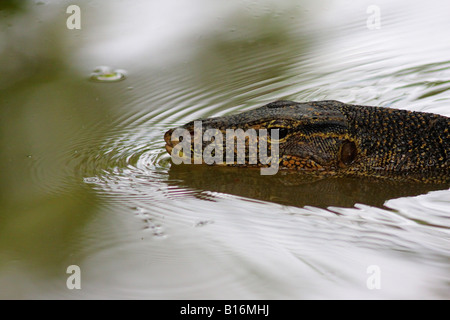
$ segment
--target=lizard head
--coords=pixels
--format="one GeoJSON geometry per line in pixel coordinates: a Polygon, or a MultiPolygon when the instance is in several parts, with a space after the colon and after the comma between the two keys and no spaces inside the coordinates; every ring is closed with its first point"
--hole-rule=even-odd
{"type": "Polygon", "coordinates": [[[247,167],[263,166],[265,162],[253,161],[260,153],[263,148],[267,149],[266,154],[270,154],[274,150],[274,143],[277,147],[279,155],[277,159],[280,168],[328,173],[332,173],[351,165],[358,158],[357,144],[350,134],[347,120],[341,111],[332,105],[341,103],[336,101],[328,101],[301,103],[289,101],[276,101],[256,109],[237,114],[192,121],[180,127],[170,130],[165,133],[166,150],[171,154],[176,146],[184,141],[184,155],[188,146],[191,159],[196,155],[203,155],[208,154],[212,151],[217,160],[223,160],[221,164],[236,165],[247,167]],[[242,142],[246,149],[245,154],[239,158],[238,133],[243,134],[242,142]],[[234,150],[233,158],[227,158],[227,150],[234,150]],[[250,148],[256,143],[256,148],[250,148]],[[197,145],[194,144],[197,136],[197,145]],[[200,143],[198,137],[202,137],[200,143]],[[210,146],[214,143],[215,147],[210,146]]]}

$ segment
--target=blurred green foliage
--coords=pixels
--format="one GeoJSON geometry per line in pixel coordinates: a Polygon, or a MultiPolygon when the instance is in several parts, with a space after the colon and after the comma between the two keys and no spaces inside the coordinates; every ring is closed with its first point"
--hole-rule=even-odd
{"type": "Polygon", "coordinates": [[[65,28],[55,29],[53,17],[38,23],[34,11],[20,11],[22,1],[7,1],[1,0],[0,8],[11,10],[7,20],[0,21],[0,38],[5,41],[0,49],[1,72],[0,93],[0,267],[6,267],[14,261],[19,261],[32,268],[35,274],[44,273],[52,275],[62,274],[68,259],[76,255],[79,249],[76,239],[80,231],[96,211],[98,199],[93,190],[85,185],[79,171],[86,150],[96,150],[103,141],[112,104],[96,86],[88,81],[86,75],[80,75],[71,67],[70,57],[64,50],[66,40],[62,33],[65,28]]]}

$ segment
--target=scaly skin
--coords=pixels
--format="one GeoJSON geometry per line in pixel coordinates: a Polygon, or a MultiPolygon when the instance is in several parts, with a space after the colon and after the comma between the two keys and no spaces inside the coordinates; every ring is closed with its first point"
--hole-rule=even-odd
{"type": "MultiPolygon", "coordinates": [[[[256,109],[234,115],[206,119],[202,119],[203,130],[213,128],[220,130],[224,135],[226,129],[279,129],[279,141],[280,169],[289,169],[316,176],[360,176],[432,183],[449,183],[450,153],[450,118],[430,113],[416,112],[387,108],[352,105],[336,101],[323,101],[299,103],[290,101],[277,101],[256,109]]],[[[177,142],[171,140],[172,129],[165,133],[166,148],[169,153],[177,142]]],[[[193,121],[181,127],[193,133],[193,121]]],[[[243,167],[254,167],[255,165],[242,164],[243,167]]],[[[208,144],[204,141],[203,148],[208,144]]]]}

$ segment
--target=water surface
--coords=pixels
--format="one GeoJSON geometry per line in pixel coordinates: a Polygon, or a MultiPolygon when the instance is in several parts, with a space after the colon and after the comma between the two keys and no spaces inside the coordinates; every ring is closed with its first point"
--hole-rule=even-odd
{"type": "Polygon", "coordinates": [[[450,78],[448,5],[444,0],[421,3],[379,1],[380,28],[367,26],[369,2],[329,1],[238,1],[216,2],[200,1],[121,1],[79,1],[83,18],[81,30],[67,30],[65,6],[55,1],[31,2],[1,10],[0,55],[2,77],[0,81],[0,191],[0,298],[57,298],[218,299],[332,299],[336,298],[449,299],[450,195],[448,187],[347,179],[307,182],[292,175],[260,176],[259,171],[198,166],[174,166],[164,149],[163,132],[197,118],[230,114],[251,109],[281,98],[297,101],[330,100],[437,113],[450,116],[450,78]],[[91,81],[90,77],[99,65],[127,73],[122,81],[91,81]],[[66,285],[68,265],[78,265],[82,273],[80,290],[69,290],[66,285]],[[381,271],[381,288],[372,290],[367,285],[372,265],[381,271]]]}

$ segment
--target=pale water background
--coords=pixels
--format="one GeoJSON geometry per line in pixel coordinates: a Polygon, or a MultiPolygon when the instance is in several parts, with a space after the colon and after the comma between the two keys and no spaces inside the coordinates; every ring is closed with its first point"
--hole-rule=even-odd
{"type": "Polygon", "coordinates": [[[299,101],[332,99],[345,102],[431,112],[450,116],[450,7],[448,1],[220,1],[198,0],[156,1],[76,1],[81,9],[81,30],[68,30],[66,25],[68,1],[7,1],[0,5],[0,232],[0,298],[63,299],[119,298],[158,299],[450,299],[450,192],[447,187],[391,186],[382,182],[343,181],[296,185],[283,176],[265,178],[245,170],[173,166],[164,149],[163,135],[166,130],[201,117],[224,115],[250,109],[281,98],[299,101]],[[101,84],[88,80],[92,71],[100,65],[126,70],[126,80],[101,84]],[[68,290],[66,267],[77,264],[81,269],[81,290],[68,290]],[[367,287],[368,267],[375,265],[380,269],[381,288],[372,290],[367,287]],[[371,4],[380,9],[380,28],[367,22],[374,13],[371,4]]]}

